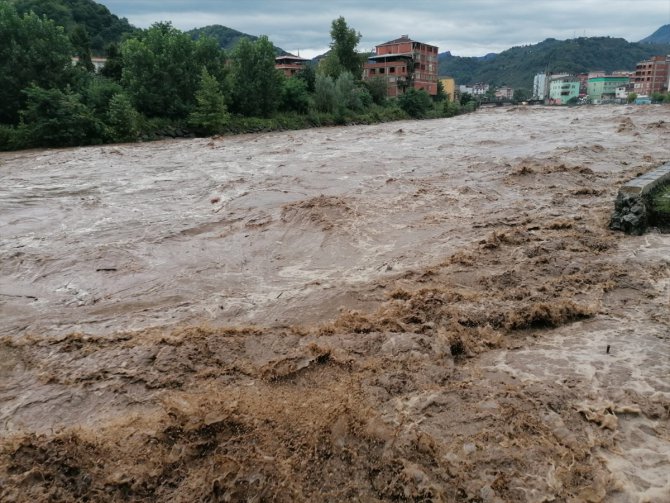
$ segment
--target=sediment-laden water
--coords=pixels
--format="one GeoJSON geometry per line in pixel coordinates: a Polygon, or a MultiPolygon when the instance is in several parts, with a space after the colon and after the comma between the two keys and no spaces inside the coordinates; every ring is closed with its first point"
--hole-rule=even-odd
{"type": "Polygon", "coordinates": [[[670,502],[670,236],[653,232],[637,238],[611,232],[607,225],[619,185],[669,160],[670,116],[666,107],[493,108],[451,119],[207,139],[0,154],[0,500],[5,501],[510,501],[670,502]]]}

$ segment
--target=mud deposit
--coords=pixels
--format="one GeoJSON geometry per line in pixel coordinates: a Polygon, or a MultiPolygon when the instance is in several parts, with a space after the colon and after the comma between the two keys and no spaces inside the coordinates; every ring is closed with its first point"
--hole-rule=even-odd
{"type": "Polygon", "coordinates": [[[0,155],[0,497],[0,501],[223,501],[670,502],[670,235],[654,232],[638,238],[608,231],[607,225],[619,185],[668,161],[668,107],[600,107],[573,109],[516,108],[488,110],[452,119],[249,136],[0,155]]]}

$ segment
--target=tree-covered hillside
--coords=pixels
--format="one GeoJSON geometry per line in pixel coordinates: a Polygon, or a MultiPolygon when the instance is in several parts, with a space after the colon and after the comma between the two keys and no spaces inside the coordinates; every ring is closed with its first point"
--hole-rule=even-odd
{"type": "Polygon", "coordinates": [[[101,54],[109,43],[120,41],[125,34],[133,33],[136,29],[125,18],[121,18],[111,13],[107,7],[92,0],[10,0],[19,14],[23,14],[32,11],[39,16],[45,16],[54,21],[58,26],[63,26],[68,34],[72,33],[77,26],[83,26],[90,37],[91,51],[101,54]]]}
{"type": "MultiPolygon", "coordinates": [[[[222,25],[210,25],[185,32],[195,40],[199,39],[206,36],[214,39],[218,42],[220,47],[225,50],[232,50],[239,42],[242,38],[246,38],[253,42],[257,40],[257,36],[250,35],[222,25]]],[[[285,54],[285,51],[279,48],[275,48],[278,55],[285,54]]]]}
{"type": "Polygon", "coordinates": [[[617,70],[635,70],[636,63],[651,56],[670,53],[670,46],[634,43],[630,43],[621,38],[599,37],[586,38],[582,37],[563,41],[548,39],[538,44],[511,48],[489,59],[453,56],[447,53],[440,55],[439,74],[453,76],[459,84],[472,84],[478,82],[484,82],[497,86],[506,85],[517,88],[531,88],[534,75],[542,71],[555,72],[582,73],[597,70],[609,72],[617,70]]]}

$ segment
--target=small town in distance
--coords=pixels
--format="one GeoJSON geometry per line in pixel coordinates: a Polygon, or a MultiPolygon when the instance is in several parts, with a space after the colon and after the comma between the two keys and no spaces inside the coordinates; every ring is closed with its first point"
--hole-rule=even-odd
{"type": "MultiPolygon", "coordinates": [[[[438,47],[412,40],[407,34],[399,38],[376,46],[375,51],[364,64],[363,81],[378,78],[386,80],[388,97],[398,97],[409,87],[424,91],[434,97],[438,94],[438,82],[449,101],[458,100],[461,95],[467,94],[474,97],[483,104],[490,103],[530,102],[535,104],[558,105],[597,104],[650,104],[661,93],[667,92],[670,86],[670,55],[660,55],[638,62],[634,70],[623,69],[609,73],[599,70],[576,74],[542,72],[535,75],[532,85],[532,96],[524,92],[515,94],[515,89],[508,86],[496,87],[482,81],[471,85],[460,84],[452,77],[438,75],[438,47]]],[[[295,75],[309,60],[289,54],[277,57],[277,67],[288,77],[295,75]]]]}

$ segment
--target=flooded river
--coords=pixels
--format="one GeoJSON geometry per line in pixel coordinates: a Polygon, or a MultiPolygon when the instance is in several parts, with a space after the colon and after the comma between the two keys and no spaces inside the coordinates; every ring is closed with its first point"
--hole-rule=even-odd
{"type": "Polygon", "coordinates": [[[0,154],[0,501],[123,501],[561,501],[670,502],[670,236],[653,232],[637,238],[614,233],[606,228],[620,184],[669,160],[670,114],[667,107],[602,106],[571,108],[518,107],[489,109],[451,119],[163,142],[0,154]]]}

